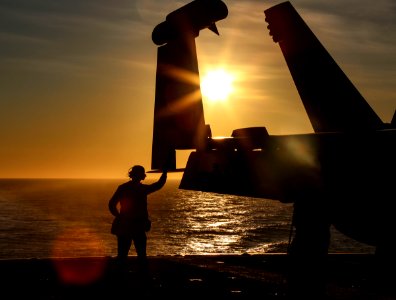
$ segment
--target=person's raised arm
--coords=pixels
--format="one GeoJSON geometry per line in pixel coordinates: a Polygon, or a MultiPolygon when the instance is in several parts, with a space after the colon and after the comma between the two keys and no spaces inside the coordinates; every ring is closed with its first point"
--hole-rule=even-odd
{"type": "Polygon", "coordinates": [[[149,187],[148,193],[151,193],[160,189],[165,185],[167,178],[167,169],[164,169],[161,176],[158,181],[147,186],[149,187]]]}

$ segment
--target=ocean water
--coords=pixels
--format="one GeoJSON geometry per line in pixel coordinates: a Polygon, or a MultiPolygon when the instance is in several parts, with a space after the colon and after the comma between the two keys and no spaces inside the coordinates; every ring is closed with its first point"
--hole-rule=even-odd
{"type": "MultiPolygon", "coordinates": [[[[116,256],[116,238],[109,233],[113,217],[108,210],[108,201],[119,184],[126,180],[83,179],[0,179],[0,259],[99,256],[116,256]]],[[[257,254],[286,251],[291,231],[292,204],[285,204],[272,200],[182,190],[178,189],[179,180],[169,179],[163,189],[149,196],[149,211],[152,222],[152,228],[148,235],[147,255],[234,254],[257,254]]],[[[365,253],[374,253],[375,248],[357,242],[332,229],[330,252],[365,253]]],[[[135,255],[133,245],[129,255],[135,255]]]]}

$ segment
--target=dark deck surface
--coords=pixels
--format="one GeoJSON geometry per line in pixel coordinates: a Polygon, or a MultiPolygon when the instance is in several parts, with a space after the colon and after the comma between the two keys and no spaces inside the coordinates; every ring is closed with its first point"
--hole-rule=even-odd
{"type": "MultiPolygon", "coordinates": [[[[169,256],[149,257],[149,267],[147,272],[139,272],[136,257],[131,256],[123,273],[118,269],[113,258],[108,257],[45,259],[0,260],[0,270],[2,295],[1,299],[115,299],[119,298],[136,299],[204,299],[289,299],[287,276],[288,272],[288,256],[284,254],[269,254],[265,255],[169,256]]],[[[384,283],[374,264],[373,255],[339,254],[329,254],[326,275],[326,299],[396,299],[396,285],[392,282],[384,283]]]]}

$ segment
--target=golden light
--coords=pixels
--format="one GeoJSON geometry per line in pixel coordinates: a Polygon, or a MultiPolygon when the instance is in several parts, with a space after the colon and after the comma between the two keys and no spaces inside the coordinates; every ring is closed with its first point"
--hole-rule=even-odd
{"type": "Polygon", "coordinates": [[[224,101],[227,100],[230,95],[234,90],[233,84],[234,76],[230,73],[223,69],[215,69],[217,70],[212,70],[206,73],[202,79],[201,85],[201,89],[202,95],[212,102],[224,101]]]}

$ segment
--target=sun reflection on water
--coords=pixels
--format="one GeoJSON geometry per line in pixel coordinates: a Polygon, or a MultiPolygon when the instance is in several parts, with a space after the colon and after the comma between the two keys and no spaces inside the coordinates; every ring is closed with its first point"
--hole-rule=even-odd
{"type": "Polygon", "coordinates": [[[186,191],[180,190],[178,193],[178,200],[175,204],[173,211],[175,215],[174,223],[184,223],[183,227],[179,227],[174,235],[178,237],[178,243],[182,246],[178,254],[182,255],[193,254],[204,254],[235,253],[236,251],[240,253],[256,251],[258,246],[262,251],[266,246],[268,249],[268,243],[258,245],[255,239],[259,238],[262,239],[262,233],[260,233],[260,226],[266,226],[262,218],[271,218],[271,210],[266,208],[265,201],[259,206],[250,198],[246,198],[229,195],[223,195],[211,193],[186,191]],[[252,247],[252,251],[248,250],[252,247]],[[183,242],[179,239],[182,238],[183,242]]]}

